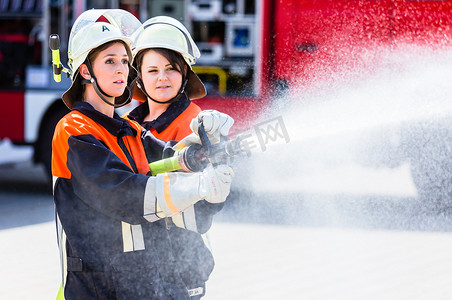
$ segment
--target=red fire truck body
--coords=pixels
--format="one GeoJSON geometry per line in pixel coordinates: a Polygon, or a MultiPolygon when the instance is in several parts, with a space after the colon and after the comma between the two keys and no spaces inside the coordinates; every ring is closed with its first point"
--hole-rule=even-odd
{"type": "MultiPolygon", "coordinates": [[[[282,0],[278,1],[218,0],[174,1],[174,8],[164,1],[104,1],[104,8],[124,8],[134,13],[143,21],[152,16],[162,14],[172,15],[183,21],[192,32],[196,42],[200,44],[202,56],[195,69],[206,84],[208,91],[208,96],[195,102],[204,109],[216,109],[232,115],[236,121],[235,132],[250,126],[273,101],[277,101],[279,93],[309,87],[322,77],[345,68],[359,67],[367,62],[359,59],[359,53],[377,54],[380,46],[396,47],[402,43],[412,43],[436,46],[450,43],[452,35],[452,1],[413,0],[282,0]]],[[[56,121],[67,111],[61,100],[61,93],[71,84],[67,78],[58,84],[53,81],[50,66],[50,53],[47,42],[50,33],[59,33],[62,41],[61,53],[63,64],[70,26],[80,12],[91,7],[89,1],[24,1],[20,7],[15,6],[19,1],[6,1],[0,9],[0,63],[2,83],[0,89],[0,139],[10,139],[14,144],[34,146],[34,161],[50,164],[50,142],[56,121]],[[25,24],[20,31],[7,25],[14,21],[25,24]]]]}

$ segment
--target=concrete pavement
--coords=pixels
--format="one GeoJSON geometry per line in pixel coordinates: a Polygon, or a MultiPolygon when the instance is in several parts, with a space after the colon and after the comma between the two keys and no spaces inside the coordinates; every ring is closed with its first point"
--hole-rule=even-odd
{"type": "Polygon", "coordinates": [[[230,224],[215,224],[212,230],[212,243],[215,251],[217,265],[208,284],[208,295],[206,299],[212,300],[229,299],[296,299],[323,300],[330,299],[353,300],[371,299],[386,300],[411,300],[452,299],[452,234],[448,233],[385,231],[369,231],[356,229],[308,228],[281,226],[230,224]]]}
{"type": "MultiPolygon", "coordinates": [[[[216,259],[216,267],[208,283],[206,300],[237,299],[301,299],[317,300],[334,299],[431,300],[452,299],[452,233],[385,231],[371,231],[356,229],[313,228],[284,226],[222,223],[216,222],[211,231],[211,241],[216,259]]],[[[54,299],[60,279],[58,255],[53,221],[39,224],[0,230],[0,283],[0,299],[44,300],[54,299]]]]}
{"type": "Polygon", "coordinates": [[[56,240],[55,227],[53,221],[40,224],[13,228],[0,231],[0,280],[1,284],[0,293],[0,299],[5,300],[15,299],[32,300],[41,300],[55,299],[60,280],[59,257],[56,240]]]}
{"type": "MultiPolygon", "coordinates": [[[[228,206],[218,215],[210,232],[211,242],[216,260],[216,266],[207,285],[207,300],[244,299],[363,300],[452,300],[452,223],[447,210],[426,215],[414,213],[419,209],[413,199],[352,199],[320,196],[302,198],[286,203],[270,201],[242,199],[233,206],[228,206]],[[280,225],[262,225],[276,220],[280,225]]],[[[0,173],[0,299],[43,300],[54,299],[60,283],[60,271],[53,216],[53,203],[51,195],[45,193],[45,182],[42,169],[34,169],[25,173],[13,168],[0,173]],[[29,189],[23,192],[24,184],[29,189]]]]}

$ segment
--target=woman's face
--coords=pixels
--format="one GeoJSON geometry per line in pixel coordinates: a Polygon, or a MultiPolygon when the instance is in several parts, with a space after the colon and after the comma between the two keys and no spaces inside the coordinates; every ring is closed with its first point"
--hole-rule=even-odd
{"type": "Polygon", "coordinates": [[[158,101],[167,101],[176,96],[180,89],[182,84],[182,74],[173,66],[170,63],[165,57],[153,50],[149,50],[144,55],[141,67],[141,76],[146,90],[150,97],[158,101]]]}
{"type": "Polygon", "coordinates": [[[126,49],[122,43],[115,43],[99,53],[92,63],[93,71],[96,77],[98,84],[103,91],[110,96],[117,97],[122,95],[127,85],[127,81],[129,70],[128,62],[129,60],[126,49]]]}

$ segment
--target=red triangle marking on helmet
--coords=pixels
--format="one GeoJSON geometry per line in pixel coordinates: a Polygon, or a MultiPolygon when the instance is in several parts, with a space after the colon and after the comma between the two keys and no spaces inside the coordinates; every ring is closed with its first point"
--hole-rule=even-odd
{"type": "Polygon", "coordinates": [[[106,17],[102,15],[95,21],[98,22],[103,22],[107,23],[111,24],[110,23],[106,18],[106,17]]]}

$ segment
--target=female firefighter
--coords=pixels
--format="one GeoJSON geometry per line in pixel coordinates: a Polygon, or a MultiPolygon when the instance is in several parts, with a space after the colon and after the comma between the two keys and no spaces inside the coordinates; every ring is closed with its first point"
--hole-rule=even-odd
{"type": "MultiPolygon", "coordinates": [[[[138,75],[133,83],[133,98],[144,102],[133,110],[125,117],[136,121],[159,138],[165,141],[174,140],[179,141],[184,138],[181,143],[186,144],[185,140],[190,140],[192,131],[198,131],[197,115],[210,114],[216,115],[215,111],[206,111],[200,113],[201,109],[189,100],[203,98],[206,94],[206,90],[203,84],[191,67],[200,56],[200,52],[187,29],[178,20],[165,16],[159,16],[147,20],[134,35],[133,63],[136,68],[138,75]]],[[[214,259],[209,249],[204,242],[208,240],[207,233],[212,223],[213,216],[221,210],[224,203],[213,204],[206,201],[200,201],[182,213],[172,217],[173,225],[169,231],[178,268],[183,280],[190,289],[198,288],[199,294],[196,299],[201,298],[205,293],[205,284],[214,266],[214,259]]],[[[212,125],[204,123],[204,127],[208,128],[212,125]]]]}
{"type": "Polygon", "coordinates": [[[159,16],[147,20],[134,35],[134,47],[133,51],[134,65],[138,71],[138,75],[132,84],[133,91],[133,99],[144,102],[128,114],[128,118],[135,120],[148,130],[152,132],[154,136],[166,141],[171,140],[180,140],[191,133],[190,122],[202,110],[189,99],[199,99],[206,95],[205,87],[196,74],[192,71],[191,66],[201,54],[186,28],[178,20],[165,16],[159,16]]]}
{"type": "MultiPolygon", "coordinates": [[[[150,171],[143,143],[156,154],[163,152],[166,145],[145,132],[138,123],[120,118],[113,109],[131,101],[127,86],[129,63],[132,58],[130,50],[131,41],[128,37],[136,27],[138,21],[124,10],[89,10],[80,15],[73,25],[68,44],[68,54],[72,85],[63,95],[63,101],[71,110],[56,126],[53,141],[52,165],[54,198],[56,209],[59,247],[62,261],[64,294],[65,299],[190,299],[190,295],[196,293],[196,289],[186,287],[174,258],[166,219],[184,211],[200,200],[216,203],[224,202],[228,194],[233,172],[228,166],[208,167],[203,172],[193,173],[174,172],[148,176],[150,171]]],[[[220,131],[225,130],[217,121],[228,116],[216,115],[211,121],[217,124],[209,133],[213,137],[220,135],[220,131]]]]}

